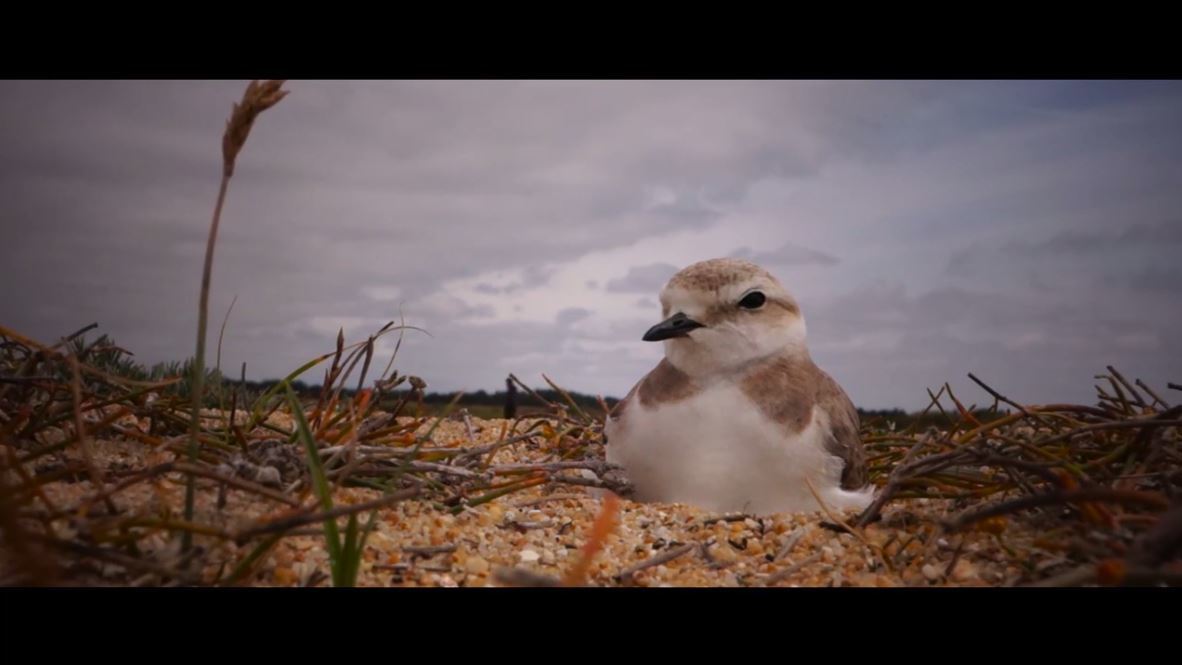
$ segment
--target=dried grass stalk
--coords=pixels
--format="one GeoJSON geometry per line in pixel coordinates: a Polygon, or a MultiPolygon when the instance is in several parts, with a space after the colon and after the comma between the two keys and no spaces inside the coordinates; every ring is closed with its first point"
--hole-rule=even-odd
{"type": "MultiPolygon", "coordinates": [[[[230,178],[233,174],[237,156],[241,150],[258,115],[263,111],[273,106],[287,95],[287,91],[280,90],[283,80],[263,82],[253,81],[248,85],[241,102],[235,104],[223,135],[223,174],[209,232],[201,285],[197,339],[197,347],[193,367],[192,406],[193,410],[189,457],[191,464],[197,461],[200,413],[203,397],[205,343],[208,313],[208,304],[214,251],[221,214],[230,178]]],[[[186,482],[185,513],[186,521],[191,521],[194,507],[195,479],[191,473],[186,482]]],[[[183,537],[183,549],[187,551],[191,544],[191,534],[186,531],[183,537]]]]}

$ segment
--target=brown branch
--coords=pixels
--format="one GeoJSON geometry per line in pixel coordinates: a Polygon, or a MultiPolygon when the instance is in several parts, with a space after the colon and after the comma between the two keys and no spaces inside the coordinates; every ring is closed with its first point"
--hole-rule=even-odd
{"type": "Polygon", "coordinates": [[[823,552],[817,552],[797,562],[792,564],[781,570],[767,576],[763,580],[764,586],[772,586],[776,584],[802,569],[806,566],[818,561],[822,556],[823,552]]]}
{"type": "Polygon", "coordinates": [[[242,543],[251,538],[270,533],[281,532],[294,528],[341,517],[368,510],[385,506],[401,500],[412,498],[419,494],[418,488],[399,491],[371,501],[339,507],[330,510],[312,514],[296,515],[253,526],[238,532],[234,537],[237,542],[242,543]]]}
{"type": "Polygon", "coordinates": [[[514,374],[510,373],[509,378],[524,389],[527,393],[548,407],[557,411],[561,407],[557,403],[551,402],[542,397],[532,389],[518,379],[514,374]]]}
{"type": "Polygon", "coordinates": [[[93,557],[111,562],[129,569],[135,569],[157,574],[163,577],[175,579],[187,585],[193,585],[200,583],[198,579],[190,574],[175,570],[150,561],[131,557],[109,549],[88,546],[77,542],[66,541],[37,534],[30,533],[31,538],[47,546],[77,554],[93,557]]]}
{"type": "Polygon", "coordinates": [[[1168,409],[1171,406],[1154,391],[1140,379],[1136,379],[1135,384],[1140,387],[1157,403],[1168,409]]]}
{"type": "Polygon", "coordinates": [[[609,490],[619,496],[626,497],[632,493],[633,487],[630,482],[626,480],[598,479],[592,479],[579,476],[551,476],[549,480],[553,482],[586,487],[609,490]]]}
{"type": "Polygon", "coordinates": [[[174,463],[175,470],[182,473],[188,473],[214,480],[239,489],[261,495],[279,502],[294,506],[301,506],[300,502],[296,499],[256,483],[235,477],[226,476],[204,468],[184,463],[174,463]]]}
{"type": "Polygon", "coordinates": [[[499,567],[494,570],[494,579],[507,586],[518,587],[528,587],[555,588],[564,586],[563,581],[558,578],[533,572],[526,569],[499,567]]]}
{"type": "MultiPolygon", "coordinates": [[[[76,431],[83,457],[94,487],[101,492],[104,488],[104,481],[101,471],[96,464],[94,454],[90,440],[85,431],[82,412],[81,378],[77,356],[71,353],[69,357],[72,373],[72,387],[74,406],[74,419],[76,431]]],[[[115,515],[118,511],[112,499],[108,495],[104,501],[110,513],[115,515]]]]}
{"type": "Polygon", "coordinates": [[[956,531],[968,525],[990,517],[1007,514],[1031,508],[1049,505],[1085,502],[1113,502],[1125,504],[1134,504],[1163,509],[1169,505],[1165,497],[1156,493],[1116,490],[1105,488],[1091,488],[1081,490],[1033,495],[994,505],[986,508],[964,513],[952,520],[943,522],[945,528],[956,531]]]}
{"type": "Polygon", "coordinates": [[[634,565],[622,571],[616,575],[616,579],[622,581],[630,578],[636,573],[645,569],[661,565],[680,557],[692,551],[697,547],[696,543],[689,543],[675,548],[669,549],[642,562],[634,565]]]}
{"type": "Polygon", "coordinates": [[[1031,415],[1024,406],[1002,395],[986,384],[981,380],[971,373],[968,373],[968,377],[996,399],[1000,401],[1015,407],[1024,415],[1028,417],[1031,415]]]}
{"type": "Polygon", "coordinates": [[[701,523],[706,525],[718,522],[728,522],[726,523],[743,521],[752,517],[752,515],[741,513],[726,513],[728,514],[710,515],[700,519],[701,523]]]}
{"type": "Polygon", "coordinates": [[[434,556],[439,554],[456,552],[458,545],[452,544],[438,546],[403,546],[401,551],[411,554],[426,556],[434,556]]]}
{"type": "Polygon", "coordinates": [[[0,376],[0,383],[10,383],[17,384],[39,382],[55,382],[58,378],[51,376],[0,376]]]}
{"type": "Polygon", "coordinates": [[[891,473],[885,486],[871,504],[855,521],[856,526],[863,527],[871,522],[879,515],[881,510],[897,491],[901,480],[910,463],[921,448],[929,442],[925,437],[914,444],[891,473]]]}
{"type": "Polygon", "coordinates": [[[411,470],[432,472],[441,474],[458,476],[464,478],[479,478],[483,475],[465,468],[429,462],[415,461],[410,461],[406,466],[411,470]]]}
{"type": "Polygon", "coordinates": [[[1182,420],[1169,420],[1161,419],[1161,416],[1171,412],[1167,411],[1156,416],[1138,419],[1134,418],[1122,421],[1117,421],[1088,425],[1039,441],[1039,444],[1044,445],[1070,439],[1076,435],[1099,430],[1147,427],[1166,427],[1182,425],[1182,420]]]}
{"type": "Polygon", "coordinates": [[[490,466],[489,470],[496,474],[514,473],[536,471],[554,472],[564,470],[588,469],[601,476],[610,471],[620,471],[623,467],[596,459],[566,461],[531,464],[507,464],[490,466]]]}
{"type": "Polygon", "coordinates": [[[585,494],[557,493],[542,497],[523,501],[514,504],[515,507],[520,508],[528,507],[545,503],[552,501],[579,499],[587,498],[585,494]]]}
{"type": "Polygon", "coordinates": [[[1109,371],[1124,387],[1132,396],[1137,405],[1143,407],[1143,408],[1148,406],[1140,395],[1119,372],[1111,365],[1106,366],[1109,371]]]}
{"type": "Polygon", "coordinates": [[[791,533],[782,547],[774,555],[773,560],[778,560],[788,555],[791,551],[800,541],[807,532],[802,528],[798,528],[791,533]]]}

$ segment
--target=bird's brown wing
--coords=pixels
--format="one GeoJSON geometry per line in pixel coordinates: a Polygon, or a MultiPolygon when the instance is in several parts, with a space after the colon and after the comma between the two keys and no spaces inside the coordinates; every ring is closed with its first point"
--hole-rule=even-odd
{"type": "Polygon", "coordinates": [[[826,449],[832,454],[840,458],[844,464],[841,480],[842,489],[853,490],[866,486],[868,480],[868,474],[863,443],[859,436],[860,420],[857,410],[842,388],[829,375],[818,369],[817,405],[828,414],[830,425],[825,441],[826,449]]]}
{"type": "Polygon", "coordinates": [[[863,448],[859,435],[859,419],[856,409],[838,384],[808,358],[782,356],[756,364],[747,370],[742,380],[742,389],[763,410],[766,415],[792,435],[802,432],[811,422],[814,406],[821,408],[828,416],[830,431],[826,434],[825,447],[829,453],[841,459],[843,463],[841,486],[845,489],[856,489],[865,485],[868,479],[863,448]]]}

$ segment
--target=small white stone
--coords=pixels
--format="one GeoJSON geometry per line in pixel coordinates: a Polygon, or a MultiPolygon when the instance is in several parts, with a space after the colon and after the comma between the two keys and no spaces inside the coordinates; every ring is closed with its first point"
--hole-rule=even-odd
{"type": "Polygon", "coordinates": [[[534,563],[538,561],[540,557],[539,553],[531,549],[527,549],[520,552],[519,557],[522,563],[534,563]]]}
{"type": "Polygon", "coordinates": [[[544,550],[541,555],[541,562],[546,565],[553,565],[555,562],[555,556],[553,552],[549,550],[544,550]]]}
{"type": "Polygon", "coordinates": [[[921,569],[921,571],[926,578],[931,581],[937,581],[941,576],[941,572],[938,567],[932,564],[925,564],[921,569]]]}
{"type": "Polygon", "coordinates": [[[282,480],[279,470],[272,466],[263,466],[258,469],[255,480],[259,484],[276,487],[282,484],[282,480]]]}

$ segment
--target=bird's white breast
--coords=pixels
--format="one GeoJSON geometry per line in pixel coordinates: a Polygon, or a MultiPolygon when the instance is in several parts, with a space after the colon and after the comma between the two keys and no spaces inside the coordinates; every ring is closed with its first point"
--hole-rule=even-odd
{"type": "Polygon", "coordinates": [[[815,408],[809,426],[793,436],[770,419],[733,382],[718,382],[679,402],[646,406],[638,400],[628,406],[621,419],[611,421],[606,425],[608,462],[621,465],[635,488],[634,500],[690,504],[714,511],[736,511],[760,514],[779,512],[814,512],[821,508],[805,482],[806,476],[828,507],[836,509],[861,508],[869,503],[870,492],[848,492],[840,488],[841,461],[824,450],[823,437],[829,421],[823,411],[815,408]]]}

